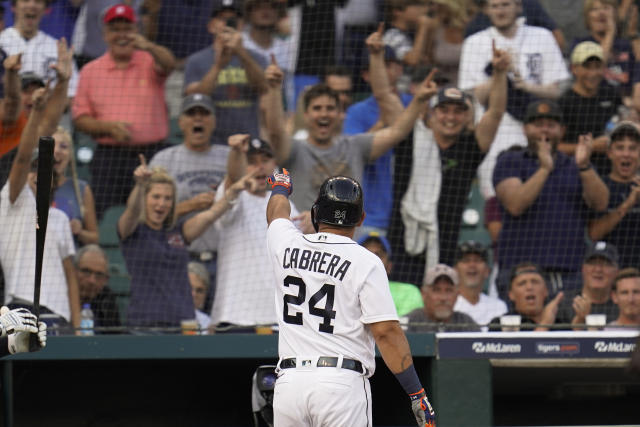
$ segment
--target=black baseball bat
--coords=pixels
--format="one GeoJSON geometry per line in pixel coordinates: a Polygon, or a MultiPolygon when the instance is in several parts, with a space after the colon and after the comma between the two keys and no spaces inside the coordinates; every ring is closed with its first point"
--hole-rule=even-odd
{"type": "MultiPolygon", "coordinates": [[[[40,297],[42,270],[45,242],[51,198],[51,193],[53,174],[53,166],[54,138],[47,136],[39,137],[39,147],[36,192],[36,211],[37,215],[36,234],[36,256],[33,307],[33,312],[38,319],[40,311],[39,301],[40,297]]],[[[39,349],[37,334],[31,334],[30,339],[30,351],[35,351],[39,349]]]]}

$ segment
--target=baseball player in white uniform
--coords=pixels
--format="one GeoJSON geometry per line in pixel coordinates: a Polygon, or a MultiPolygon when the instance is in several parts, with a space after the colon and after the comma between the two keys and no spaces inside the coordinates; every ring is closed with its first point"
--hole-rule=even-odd
{"type": "Polygon", "coordinates": [[[368,379],[375,371],[375,343],[389,368],[410,396],[413,412],[420,427],[434,426],[435,415],[414,368],[408,342],[400,326],[389,288],[386,272],[379,258],[352,240],[355,229],[364,219],[362,188],[355,180],[345,177],[331,177],[322,184],[319,195],[310,213],[317,234],[303,235],[290,220],[291,177],[285,170],[271,176],[272,193],[267,206],[268,230],[267,234],[268,256],[274,268],[276,284],[276,305],[279,327],[279,356],[273,406],[275,427],[331,426],[372,427],[371,393],[368,379]]]}

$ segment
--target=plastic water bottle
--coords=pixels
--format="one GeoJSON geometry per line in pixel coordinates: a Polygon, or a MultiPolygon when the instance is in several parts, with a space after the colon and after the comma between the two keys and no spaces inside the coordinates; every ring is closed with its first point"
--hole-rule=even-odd
{"type": "Polygon", "coordinates": [[[94,316],[89,303],[85,303],[82,307],[81,314],[81,320],[80,325],[81,331],[81,335],[88,336],[94,336],[94,316]]]}

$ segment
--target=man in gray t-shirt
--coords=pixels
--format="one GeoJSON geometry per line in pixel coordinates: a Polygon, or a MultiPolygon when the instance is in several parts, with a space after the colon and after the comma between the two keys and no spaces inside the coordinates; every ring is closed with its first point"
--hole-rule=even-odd
{"type": "MultiPolygon", "coordinates": [[[[305,128],[309,136],[305,141],[293,140],[283,127],[285,122],[282,101],[282,87],[283,73],[276,63],[272,62],[265,71],[268,88],[264,98],[267,131],[274,149],[278,164],[288,169],[297,190],[292,195],[294,203],[303,214],[305,223],[302,228],[306,230],[310,224],[310,216],[308,212],[322,183],[326,178],[341,174],[361,181],[365,163],[374,161],[403,140],[411,131],[417,118],[427,106],[427,102],[438,90],[430,74],[417,89],[413,100],[392,125],[372,133],[349,136],[339,135],[343,120],[337,93],[324,84],[313,85],[305,94],[303,99],[305,128]]],[[[384,70],[384,45],[381,49],[370,48],[370,54],[380,56],[380,60],[370,62],[379,63],[384,70]]],[[[384,90],[389,93],[381,98],[381,103],[390,102],[395,106],[396,100],[390,90],[384,90]]]]}
{"type": "Polygon", "coordinates": [[[457,272],[450,266],[443,264],[439,264],[427,270],[421,289],[424,304],[424,308],[418,308],[407,314],[408,332],[443,332],[480,331],[480,328],[471,317],[463,313],[454,311],[454,307],[459,291],[459,281],[457,272]]]}
{"type": "MultiPolygon", "coordinates": [[[[210,144],[211,135],[215,127],[215,120],[213,102],[209,96],[201,94],[193,94],[184,98],[178,123],[184,135],[183,143],[160,151],[151,160],[150,167],[163,167],[174,178],[177,188],[176,205],[176,215],[179,220],[183,220],[196,213],[209,208],[214,201],[216,188],[223,180],[226,173],[226,165],[229,149],[228,144],[210,144]]],[[[217,249],[217,238],[215,227],[211,227],[189,245],[189,249],[193,258],[206,264],[211,274],[215,274],[215,257],[217,249]]]]}

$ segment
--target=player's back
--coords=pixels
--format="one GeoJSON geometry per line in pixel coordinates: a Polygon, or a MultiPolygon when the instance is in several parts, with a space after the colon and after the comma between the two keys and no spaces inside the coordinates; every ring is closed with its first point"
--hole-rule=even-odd
{"type": "Polygon", "coordinates": [[[374,339],[365,324],[387,320],[398,320],[390,293],[386,273],[380,259],[349,238],[331,233],[321,233],[302,235],[289,220],[279,219],[271,223],[268,233],[269,256],[275,272],[276,306],[279,325],[279,352],[281,358],[301,356],[329,356],[340,355],[361,361],[372,374],[374,367],[374,339]]]}

